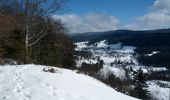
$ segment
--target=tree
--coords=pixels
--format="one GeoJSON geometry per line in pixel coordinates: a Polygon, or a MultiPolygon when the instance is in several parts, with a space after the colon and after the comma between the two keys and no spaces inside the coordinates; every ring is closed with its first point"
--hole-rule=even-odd
{"type": "Polygon", "coordinates": [[[148,90],[146,89],[148,86],[146,82],[147,80],[147,75],[148,77],[147,73],[144,73],[142,68],[140,67],[138,71],[139,72],[134,73],[137,74],[135,76],[134,83],[137,96],[139,98],[146,100],[150,99],[148,90]]]}
{"type": "Polygon", "coordinates": [[[64,5],[65,1],[61,0],[0,0],[0,17],[2,20],[0,19],[0,26],[7,26],[4,28],[0,29],[0,31],[5,38],[5,40],[4,40],[0,37],[0,51],[5,51],[4,57],[14,59],[18,61],[18,60],[22,63],[31,63],[48,65],[57,66],[66,66],[67,68],[71,67],[74,63],[74,46],[67,36],[64,33],[66,32],[65,28],[61,22],[59,20],[55,21],[51,18],[51,14],[62,10],[64,5]],[[7,47],[5,50],[1,48],[4,48],[4,46],[7,47]],[[5,45],[3,41],[7,41],[5,45]],[[7,43],[9,44],[11,45],[7,45],[7,43]],[[8,32],[9,36],[7,34],[8,32]]]}
{"type": "Polygon", "coordinates": [[[51,14],[55,13],[58,11],[62,10],[63,6],[64,6],[65,2],[64,0],[2,0],[0,1],[1,7],[0,6],[1,14],[2,15],[6,14],[6,13],[8,9],[12,12],[14,16],[13,20],[16,27],[18,26],[18,22],[16,21],[22,22],[22,25],[23,35],[25,38],[25,48],[26,58],[26,62],[28,62],[30,61],[31,51],[32,46],[36,45],[39,41],[49,34],[49,28],[47,24],[47,21],[51,14]],[[22,16],[22,18],[18,20],[18,16],[22,16]]]}
{"type": "Polygon", "coordinates": [[[24,26],[25,30],[25,45],[26,57],[26,61],[29,62],[30,58],[30,53],[31,53],[29,49],[30,48],[38,42],[43,38],[49,34],[47,25],[46,24],[41,18],[47,17],[51,14],[54,13],[62,8],[63,1],[62,3],[61,0],[25,0],[23,4],[24,5],[23,12],[25,16],[25,22],[24,26]],[[43,25],[41,29],[36,29],[38,25],[43,25]]]}
{"type": "Polygon", "coordinates": [[[102,67],[103,67],[104,63],[104,61],[102,60],[99,61],[99,66],[102,67]]]}

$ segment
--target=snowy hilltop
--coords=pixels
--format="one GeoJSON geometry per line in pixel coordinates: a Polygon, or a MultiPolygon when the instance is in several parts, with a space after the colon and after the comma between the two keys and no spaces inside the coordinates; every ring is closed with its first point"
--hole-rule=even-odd
{"type": "Polygon", "coordinates": [[[76,71],[71,71],[71,70],[49,67],[45,66],[31,65],[17,65],[13,66],[8,65],[4,66],[0,66],[0,100],[138,100],[134,98],[123,94],[118,92],[115,90],[109,87],[97,80],[85,75],[76,73],[76,71]],[[51,68],[53,68],[53,69],[52,73],[47,70],[51,68]]]}

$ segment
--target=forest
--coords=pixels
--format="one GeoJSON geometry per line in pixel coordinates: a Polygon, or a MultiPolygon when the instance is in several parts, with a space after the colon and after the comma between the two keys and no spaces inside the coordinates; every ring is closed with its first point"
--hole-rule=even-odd
{"type": "Polygon", "coordinates": [[[64,26],[61,22],[62,21],[52,19],[51,16],[53,14],[63,10],[64,9],[65,1],[61,0],[0,0],[0,63],[3,64],[9,63],[13,61],[17,62],[17,64],[28,64],[30,63],[48,65],[69,68],[74,65],[74,46],[70,39],[65,35],[67,32],[64,26]]]}

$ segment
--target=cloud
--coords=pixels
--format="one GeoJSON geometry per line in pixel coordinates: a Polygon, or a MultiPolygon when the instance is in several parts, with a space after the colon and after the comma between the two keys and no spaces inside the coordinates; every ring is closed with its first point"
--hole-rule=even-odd
{"type": "Polygon", "coordinates": [[[75,33],[92,32],[105,31],[118,29],[119,21],[119,19],[113,16],[106,15],[104,14],[89,13],[83,16],[74,15],[74,14],[67,15],[53,16],[54,19],[60,19],[64,24],[65,22],[65,24],[68,29],[70,33],[75,33]]]}
{"type": "Polygon", "coordinates": [[[155,11],[157,12],[170,13],[170,0],[156,0],[152,6],[151,8],[155,11]]]}
{"type": "Polygon", "coordinates": [[[155,12],[151,12],[153,13],[150,13],[141,17],[138,17],[136,20],[136,21],[126,25],[125,26],[126,29],[143,30],[157,29],[166,28],[170,28],[170,15],[162,13],[155,12]]]}
{"type": "Polygon", "coordinates": [[[170,28],[170,0],[156,0],[150,8],[151,8],[151,9],[150,13],[144,15],[137,18],[136,19],[135,21],[129,24],[125,25],[125,28],[128,29],[141,30],[156,29],[166,28],[170,28]]]}
{"type": "Polygon", "coordinates": [[[143,15],[138,17],[131,22],[126,24],[121,24],[119,20],[119,19],[114,16],[111,16],[104,14],[89,13],[83,16],[79,16],[75,14],[61,15],[56,15],[52,17],[55,19],[60,19],[65,25],[68,29],[70,34],[71,33],[75,33],[92,32],[106,31],[113,30],[122,29],[141,30],[161,29],[166,28],[170,28],[170,0],[155,0],[153,4],[149,7],[150,11],[149,13],[143,15]]]}

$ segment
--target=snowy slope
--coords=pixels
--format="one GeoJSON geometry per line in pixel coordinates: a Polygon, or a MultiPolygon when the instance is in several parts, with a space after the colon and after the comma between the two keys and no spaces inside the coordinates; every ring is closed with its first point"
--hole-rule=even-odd
{"type": "Polygon", "coordinates": [[[149,87],[148,86],[148,90],[151,94],[153,98],[153,99],[158,100],[156,99],[161,100],[170,100],[170,82],[165,81],[161,81],[156,80],[152,81],[148,81],[147,83],[149,87]],[[160,85],[164,85],[164,87],[162,86],[160,85]]]}
{"type": "Polygon", "coordinates": [[[28,65],[17,65],[15,66],[0,66],[0,100],[136,100],[135,98],[122,94],[100,82],[88,76],[86,76],[82,74],[78,74],[70,70],[55,68],[56,69],[56,73],[43,72],[42,69],[46,66],[28,65]]]}

